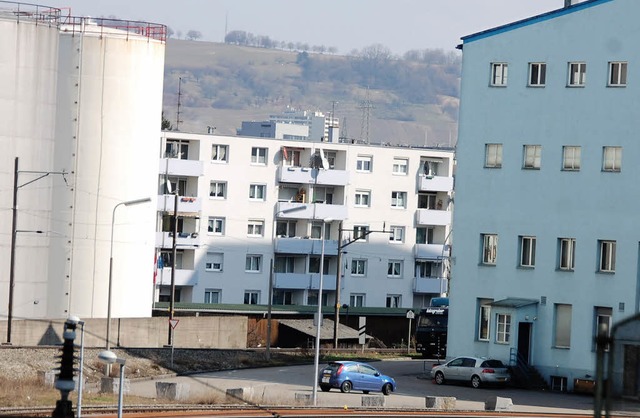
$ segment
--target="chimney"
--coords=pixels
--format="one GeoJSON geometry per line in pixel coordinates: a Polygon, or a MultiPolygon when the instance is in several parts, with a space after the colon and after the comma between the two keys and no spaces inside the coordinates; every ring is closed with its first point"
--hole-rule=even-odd
{"type": "Polygon", "coordinates": [[[571,6],[572,4],[572,0],[564,0],[564,7],[566,8],[571,6]]]}

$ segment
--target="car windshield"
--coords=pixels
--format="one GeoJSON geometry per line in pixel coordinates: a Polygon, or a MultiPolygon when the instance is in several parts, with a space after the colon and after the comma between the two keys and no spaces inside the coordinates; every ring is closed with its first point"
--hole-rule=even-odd
{"type": "Polygon", "coordinates": [[[504,368],[506,366],[499,360],[486,360],[481,365],[481,367],[504,368]]]}
{"type": "Polygon", "coordinates": [[[331,370],[331,372],[334,372],[338,370],[342,365],[343,364],[337,363],[330,363],[323,369],[326,370],[331,370]]]}

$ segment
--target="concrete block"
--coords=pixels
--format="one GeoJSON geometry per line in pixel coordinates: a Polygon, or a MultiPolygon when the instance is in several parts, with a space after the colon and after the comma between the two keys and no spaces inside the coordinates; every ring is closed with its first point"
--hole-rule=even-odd
{"type": "Polygon", "coordinates": [[[311,405],[313,402],[313,398],[311,393],[303,392],[295,392],[294,396],[295,398],[296,403],[303,405],[311,405]]]}
{"type": "MultiPolygon", "coordinates": [[[[100,384],[100,393],[108,393],[119,394],[119,389],[120,383],[119,378],[102,377],[100,384]]],[[[123,394],[127,394],[130,393],[130,380],[125,378],[123,384],[123,394]]]]}
{"type": "Polygon", "coordinates": [[[226,390],[226,399],[227,403],[242,403],[250,400],[253,394],[253,388],[231,388],[226,390]]]}
{"type": "Polygon", "coordinates": [[[485,410],[496,411],[511,411],[513,408],[513,403],[511,398],[507,398],[492,396],[485,401],[485,410]]]}
{"type": "Polygon", "coordinates": [[[432,409],[445,410],[456,410],[456,398],[454,397],[427,396],[425,399],[425,404],[426,408],[432,409]]]}
{"type": "Polygon", "coordinates": [[[54,387],[56,376],[56,371],[54,370],[50,370],[48,371],[42,371],[38,372],[39,378],[44,384],[46,386],[50,387],[54,387]]]}
{"type": "Polygon", "coordinates": [[[156,394],[157,398],[161,399],[174,400],[184,400],[188,399],[189,395],[189,385],[187,384],[171,382],[155,382],[156,390],[156,394]]]}
{"type": "Polygon", "coordinates": [[[384,407],[386,401],[385,396],[381,394],[376,394],[378,395],[363,395],[361,399],[361,406],[366,407],[384,407]]]}

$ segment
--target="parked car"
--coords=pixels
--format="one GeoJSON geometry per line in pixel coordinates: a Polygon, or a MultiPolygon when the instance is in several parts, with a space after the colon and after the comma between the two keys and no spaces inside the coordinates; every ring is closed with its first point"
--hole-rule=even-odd
{"type": "Polygon", "coordinates": [[[457,357],[446,363],[434,365],[431,370],[431,376],[435,383],[440,385],[448,381],[470,382],[473,388],[478,388],[483,385],[490,384],[499,384],[506,385],[511,379],[509,369],[500,360],[472,357],[457,357]]]}
{"type": "Polygon", "coordinates": [[[385,396],[396,390],[396,383],[394,379],[381,373],[375,368],[368,364],[360,362],[350,361],[335,361],[328,364],[320,373],[318,377],[319,385],[322,391],[327,392],[334,388],[339,388],[343,393],[347,393],[353,390],[358,390],[366,394],[372,391],[381,391],[385,396]]]}

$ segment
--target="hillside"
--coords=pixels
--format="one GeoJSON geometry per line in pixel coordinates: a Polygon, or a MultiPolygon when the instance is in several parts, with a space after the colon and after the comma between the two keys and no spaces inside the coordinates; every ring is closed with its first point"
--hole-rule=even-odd
{"type": "MultiPolygon", "coordinates": [[[[166,50],[163,110],[165,115],[175,129],[178,118],[178,94],[180,81],[180,116],[179,131],[206,133],[208,125],[216,127],[216,133],[234,135],[243,120],[267,120],[269,114],[280,113],[288,106],[301,110],[319,110],[329,115],[334,108],[341,125],[341,136],[351,139],[366,139],[368,134],[369,142],[414,145],[447,146],[454,145],[457,137],[457,122],[459,75],[460,70],[459,59],[444,56],[439,60],[411,59],[399,59],[388,56],[374,46],[357,56],[345,56],[289,51],[215,43],[169,39],[166,50]]],[[[429,56],[440,57],[441,53],[429,56]]]]}

